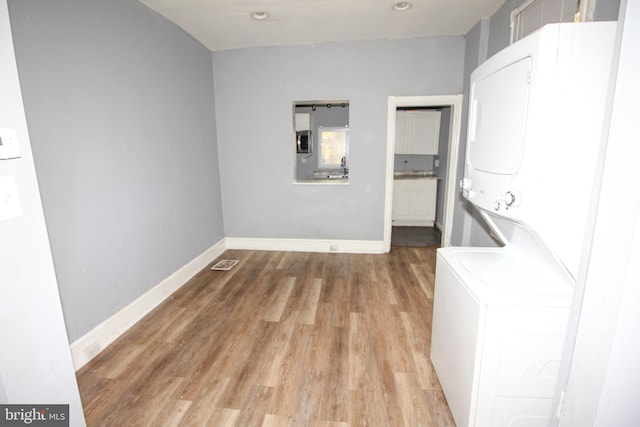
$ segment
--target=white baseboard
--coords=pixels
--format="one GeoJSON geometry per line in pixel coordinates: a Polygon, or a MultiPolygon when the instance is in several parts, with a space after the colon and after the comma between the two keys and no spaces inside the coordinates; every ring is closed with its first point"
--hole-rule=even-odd
{"type": "Polygon", "coordinates": [[[434,225],[434,221],[426,220],[393,220],[392,222],[392,226],[402,226],[400,227],[408,226],[431,227],[435,226],[434,225]]]}
{"type": "Polygon", "coordinates": [[[195,275],[226,250],[224,238],[191,261],[128,305],[75,341],[70,345],[74,367],[76,371],[87,363],[101,351],[179,288],[186,283],[195,275]]]}
{"type": "Polygon", "coordinates": [[[312,252],[358,253],[364,253],[377,254],[389,252],[389,247],[385,247],[383,240],[377,241],[312,239],[283,239],[261,238],[225,238],[226,249],[260,250],[277,251],[312,252]]]}

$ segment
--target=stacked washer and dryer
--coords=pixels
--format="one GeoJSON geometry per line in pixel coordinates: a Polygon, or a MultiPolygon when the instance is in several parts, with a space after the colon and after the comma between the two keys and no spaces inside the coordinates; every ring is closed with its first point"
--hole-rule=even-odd
{"type": "Polygon", "coordinates": [[[546,426],[552,411],[551,407],[587,224],[598,161],[616,25],[611,22],[569,23],[548,25],[497,53],[471,74],[467,146],[464,175],[461,185],[464,197],[476,208],[502,246],[493,248],[453,247],[439,249],[437,256],[431,347],[431,359],[457,426],[546,426]]]}

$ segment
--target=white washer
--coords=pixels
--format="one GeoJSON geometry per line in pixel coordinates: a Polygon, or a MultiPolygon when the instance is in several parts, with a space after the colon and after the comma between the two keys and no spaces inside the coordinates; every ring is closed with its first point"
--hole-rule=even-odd
{"type": "Polygon", "coordinates": [[[435,289],[431,347],[431,358],[457,426],[546,426],[550,411],[573,291],[572,283],[565,272],[556,269],[545,259],[528,256],[508,248],[449,248],[438,249],[436,268],[437,280],[435,289]]]}

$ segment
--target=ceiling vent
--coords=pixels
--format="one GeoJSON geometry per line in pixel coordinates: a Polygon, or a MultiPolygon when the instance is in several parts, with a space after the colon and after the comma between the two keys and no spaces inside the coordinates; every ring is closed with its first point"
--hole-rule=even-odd
{"type": "Polygon", "coordinates": [[[579,0],[528,0],[511,13],[511,43],[517,41],[545,25],[551,23],[568,22],[572,22],[576,21],[578,14],[579,0]]]}

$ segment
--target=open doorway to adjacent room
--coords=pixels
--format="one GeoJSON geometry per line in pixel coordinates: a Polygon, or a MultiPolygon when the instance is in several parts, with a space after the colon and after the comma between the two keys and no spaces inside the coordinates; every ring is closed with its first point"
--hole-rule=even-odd
{"type": "Polygon", "coordinates": [[[388,105],[387,166],[385,204],[385,228],[384,241],[386,247],[397,246],[450,246],[454,201],[456,190],[456,175],[462,102],[462,95],[389,97],[388,105]]]}

